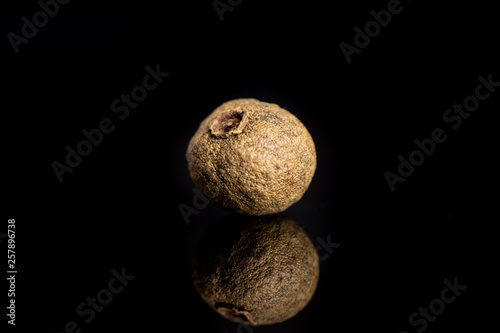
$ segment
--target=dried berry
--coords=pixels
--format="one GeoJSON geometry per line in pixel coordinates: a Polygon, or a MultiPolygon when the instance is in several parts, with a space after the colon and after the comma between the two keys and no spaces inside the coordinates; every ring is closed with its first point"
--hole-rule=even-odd
{"type": "Polygon", "coordinates": [[[215,310],[227,319],[237,322],[254,325],[262,325],[278,323],[291,318],[306,306],[313,296],[319,277],[319,261],[317,253],[311,241],[299,225],[286,216],[276,215],[263,217],[229,217],[213,226],[205,232],[196,249],[193,262],[193,280],[196,288],[203,299],[215,310]]]}
{"type": "Polygon", "coordinates": [[[301,198],[309,186],[316,168],[316,153],[313,139],[303,124],[294,115],[275,104],[261,102],[255,99],[238,99],[224,103],[219,107],[202,122],[189,144],[186,155],[191,178],[199,190],[210,198],[211,202],[239,213],[258,215],[274,214],[283,211],[301,198]]]}

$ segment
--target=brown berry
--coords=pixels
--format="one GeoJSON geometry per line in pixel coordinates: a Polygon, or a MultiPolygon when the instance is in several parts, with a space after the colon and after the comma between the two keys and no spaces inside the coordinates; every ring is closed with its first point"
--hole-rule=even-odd
{"type": "Polygon", "coordinates": [[[267,325],[281,322],[294,316],[308,304],[314,294],[319,277],[319,260],[315,248],[305,232],[292,220],[285,216],[275,215],[263,217],[229,217],[208,229],[199,242],[194,255],[193,264],[193,277],[194,285],[205,302],[222,316],[232,321],[252,325],[267,325]]]}
{"type": "Polygon", "coordinates": [[[197,188],[208,196],[211,202],[239,213],[255,215],[264,215],[282,212],[301,198],[310,184],[316,168],[316,153],[313,140],[306,128],[294,115],[275,104],[266,103],[253,99],[238,99],[224,103],[203,120],[189,144],[186,154],[190,175],[197,188]]]}

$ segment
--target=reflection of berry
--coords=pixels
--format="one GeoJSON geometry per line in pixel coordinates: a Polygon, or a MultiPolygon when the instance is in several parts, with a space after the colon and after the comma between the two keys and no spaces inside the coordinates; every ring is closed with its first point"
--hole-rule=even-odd
{"type": "Polygon", "coordinates": [[[227,102],[220,106],[202,122],[189,144],[186,154],[190,175],[198,189],[205,189],[209,192],[218,194],[210,199],[213,203],[240,213],[255,215],[263,215],[281,212],[300,199],[308,188],[316,168],[316,153],[313,139],[303,124],[293,115],[275,104],[271,104],[252,99],[240,99],[227,102]]]}
{"type": "Polygon", "coordinates": [[[224,317],[235,322],[254,325],[264,325],[278,323],[291,318],[306,306],[314,294],[319,279],[319,259],[313,244],[299,225],[286,216],[276,215],[261,217],[232,215],[210,226],[200,240],[195,251],[193,262],[193,281],[201,297],[215,310],[224,317]]]}

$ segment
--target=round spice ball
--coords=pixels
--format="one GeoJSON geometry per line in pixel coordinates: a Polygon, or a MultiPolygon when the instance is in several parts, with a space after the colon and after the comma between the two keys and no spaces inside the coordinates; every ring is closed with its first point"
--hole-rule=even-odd
{"type": "Polygon", "coordinates": [[[241,217],[235,222],[236,217],[231,217],[221,221],[204,233],[196,248],[193,260],[193,281],[197,290],[205,302],[222,316],[235,322],[253,325],[267,325],[281,322],[294,316],[307,305],[315,292],[319,277],[319,259],[314,246],[304,231],[292,220],[285,216],[277,215],[262,217],[241,217]]]}
{"type": "Polygon", "coordinates": [[[236,99],[223,104],[211,113],[200,125],[197,131],[190,141],[186,154],[189,172],[194,184],[214,204],[239,213],[254,215],[264,215],[282,212],[301,198],[309,186],[316,168],[316,151],[312,137],[302,122],[289,112],[276,105],[259,101],[255,99],[236,99]]]}

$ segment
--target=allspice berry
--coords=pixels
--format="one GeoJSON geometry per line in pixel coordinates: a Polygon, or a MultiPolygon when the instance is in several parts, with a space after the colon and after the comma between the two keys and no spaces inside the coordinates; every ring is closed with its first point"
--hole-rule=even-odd
{"type": "Polygon", "coordinates": [[[316,168],[316,151],[312,137],[302,122],[289,112],[276,105],[259,101],[255,99],[237,99],[222,104],[202,122],[189,144],[186,154],[190,176],[198,189],[207,196],[213,204],[241,213],[253,215],[264,215],[282,212],[301,198],[309,186],[316,168]]]}
{"type": "Polygon", "coordinates": [[[204,233],[196,248],[193,260],[193,282],[202,299],[223,317],[235,322],[253,325],[267,325],[281,322],[294,316],[307,305],[315,292],[319,277],[319,259],[314,246],[306,234],[297,223],[285,216],[279,215],[260,217],[251,217],[247,216],[232,216],[221,221],[204,233]]]}

